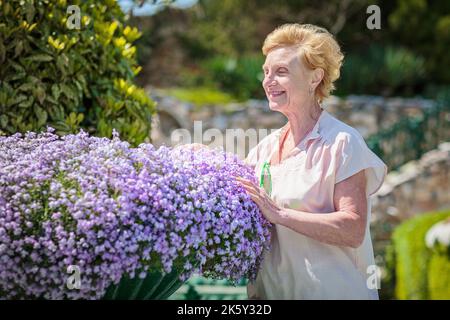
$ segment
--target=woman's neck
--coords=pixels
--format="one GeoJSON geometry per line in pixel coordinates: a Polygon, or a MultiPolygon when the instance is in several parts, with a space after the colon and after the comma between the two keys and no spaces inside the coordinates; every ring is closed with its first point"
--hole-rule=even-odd
{"type": "Polygon", "coordinates": [[[288,123],[286,129],[290,131],[290,137],[287,137],[287,139],[293,139],[294,145],[298,145],[314,127],[321,114],[322,110],[321,105],[317,102],[311,105],[298,108],[295,112],[289,113],[285,115],[288,119],[288,123]]]}

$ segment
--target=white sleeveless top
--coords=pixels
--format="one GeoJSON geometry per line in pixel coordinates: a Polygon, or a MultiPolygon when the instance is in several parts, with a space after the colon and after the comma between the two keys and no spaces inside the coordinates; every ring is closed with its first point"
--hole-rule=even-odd
{"type": "MultiPolygon", "coordinates": [[[[367,146],[364,140],[357,130],[340,121],[324,110],[321,114],[313,129],[293,151],[290,156],[279,164],[270,166],[272,181],[272,190],[271,197],[279,206],[314,213],[329,213],[335,211],[333,197],[335,185],[360,171],[365,170],[367,181],[366,193],[368,200],[366,233],[362,245],[357,248],[330,245],[310,238],[281,225],[275,225],[272,232],[271,249],[266,253],[255,282],[248,285],[248,294],[250,299],[378,299],[377,278],[369,227],[371,211],[370,196],[380,188],[387,172],[387,166],[367,146]]],[[[270,161],[272,154],[278,150],[278,142],[285,126],[269,135],[250,151],[246,159],[247,163],[255,167],[256,174],[259,178],[264,161],[270,161]]]]}

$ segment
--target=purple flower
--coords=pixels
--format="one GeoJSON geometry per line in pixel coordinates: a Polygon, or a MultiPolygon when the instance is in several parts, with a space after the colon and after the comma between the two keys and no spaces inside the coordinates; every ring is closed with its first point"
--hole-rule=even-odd
{"type": "Polygon", "coordinates": [[[118,283],[124,275],[144,277],[148,271],[157,270],[168,273],[176,268],[183,280],[200,271],[206,276],[224,278],[235,281],[243,277],[254,278],[270,236],[269,225],[244,190],[233,178],[237,176],[255,179],[251,170],[236,158],[218,151],[201,150],[195,153],[163,147],[156,149],[150,144],[143,144],[133,149],[115,133],[113,139],[93,137],[82,131],[78,134],[59,137],[53,134],[51,127],[47,132],[20,134],[0,138],[0,297],[10,299],[21,298],[70,299],[100,299],[112,283],[118,283]],[[79,290],[68,289],[67,282],[71,275],[66,269],[71,265],[80,266],[81,286],[79,290]]]}

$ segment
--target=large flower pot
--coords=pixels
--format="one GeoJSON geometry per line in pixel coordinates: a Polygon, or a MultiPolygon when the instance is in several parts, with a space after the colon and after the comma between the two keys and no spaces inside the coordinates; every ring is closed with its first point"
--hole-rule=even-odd
{"type": "Polygon", "coordinates": [[[164,274],[158,271],[149,272],[145,278],[141,279],[137,276],[131,280],[129,277],[123,277],[117,285],[111,285],[108,289],[104,297],[105,300],[157,300],[166,299],[172,295],[176,290],[182,286],[184,282],[179,279],[180,274],[176,269],[168,274],[164,274]]]}

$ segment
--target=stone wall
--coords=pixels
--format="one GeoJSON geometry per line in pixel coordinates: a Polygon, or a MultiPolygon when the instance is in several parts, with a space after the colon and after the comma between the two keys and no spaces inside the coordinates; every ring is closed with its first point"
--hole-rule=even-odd
{"type": "MultiPolygon", "coordinates": [[[[213,127],[224,133],[226,129],[276,129],[281,127],[288,121],[281,113],[273,112],[269,109],[267,101],[263,100],[252,100],[242,103],[236,103],[225,105],[208,105],[198,109],[188,103],[178,101],[170,97],[161,95],[154,91],[152,97],[157,101],[161,116],[160,123],[155,125],[153,133],[153,140],[156,145],[167,144],[172,144],[170,136],[175,128],[184,128],[193,133],[194,121],[201,121],[203,132],[213,127]]],[[[405,116],[417,115],[434,105],[434,101],[417,98],[412,99],[396,98],[386,98],[374,96],[349,96],[344,99],[332,96],[322,103],[324,108],[339,119],[356,128],[365,138],[377,132],[382,128],[386,128],[405,116]]],[[[224,141],[218,139],[212,146],[224,146],[224,141]]]]}
{"type": "Polygon", "coordinates": [[[439,145],[437,149],[430,151],[422,156],[419,160],[409,162],[402,166],[399,170],[388,173],[384,183],[380,189],[372,198],[372,217],[371,221],[372,237],[374,241],[375,252],[381,255],[386,245],[390,240],[391,234],[394,228],[403,221],[418,214],[450,208],[450,142],[446,142],[439,145]]]}

